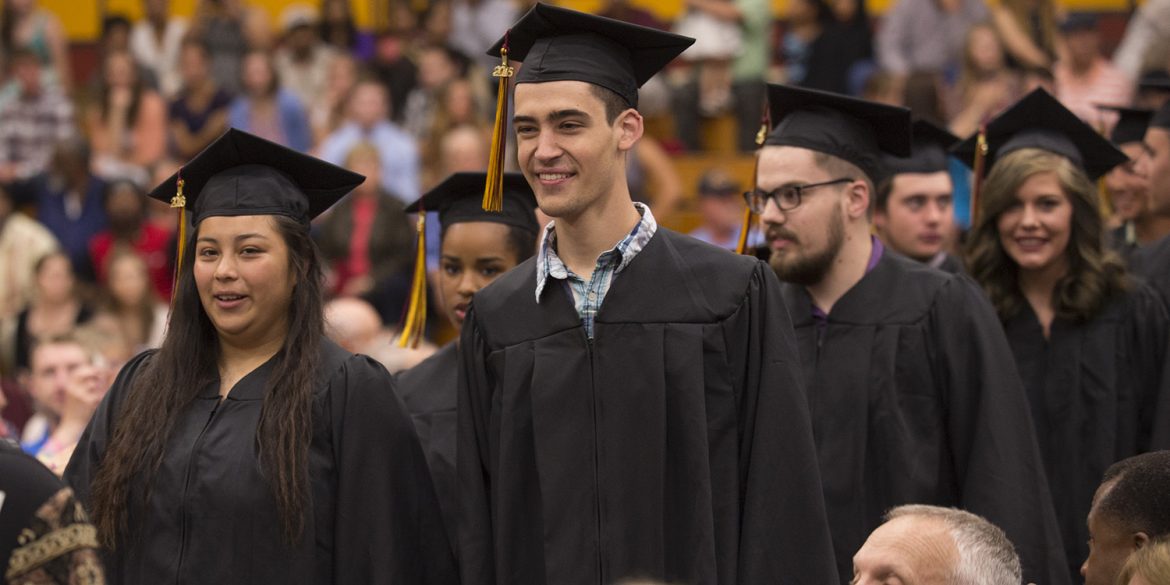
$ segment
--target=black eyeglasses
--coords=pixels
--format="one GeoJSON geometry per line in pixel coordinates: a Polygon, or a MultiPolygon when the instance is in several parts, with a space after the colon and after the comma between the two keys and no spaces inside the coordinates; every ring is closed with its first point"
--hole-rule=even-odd
{"type": "Polygon", "coordinates": [[[855,181],[854,179],[845,177],[823,182],[801,185],[785,186],[769,192],[762,191],[758,189],[744,193],[744,198],[747,205],[752,212],[758,215],[763,213],[769,200],[773,200],[781,211],[788,211],[796,208],[801,204],[804,191],[814,188],[855,181]]]}

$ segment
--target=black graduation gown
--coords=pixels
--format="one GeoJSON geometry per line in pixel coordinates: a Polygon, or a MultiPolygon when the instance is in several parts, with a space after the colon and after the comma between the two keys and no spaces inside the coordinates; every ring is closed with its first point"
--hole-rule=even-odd
{"type": "Polygon", "coordinates": [[[950,274],[963,274],[965,271],[962,261],[954,255],[944,252],[944,257],[941,263],[937,267],[937,269],[950,274]]]}
{"type": "MultiPolygon", "coordinates": [[[[221,403],[216,381],[200,392],[177,421],[147,502],[140,483],[130,489],[129,539],[107,557],[110,582],[127,585],[188,584],[347,584],[456,583],[457,576],[424,458],[406,411],[392,390],[390,374],[368,357],[351,355],[326,339],[323,343],[317,390],[313,402],[313,433],[309,454],[311,505],[306,511],[304,533],[295,547],[286,543],[280,514],[257,460],[255,437],[266,383],[275,362],[271,360],[242,378],[221,403]]],[[[91,484],[131,382],[154,352],[146,352],[127,363],[103,401],[77,447],[65,477],[87,505],[91,484]]]]}
{"type": "Polygon", "coordinates": [[[799,382],[792,329],[778,293],[779,283],[766,265],[662,228],[615,279],[596,317],[594,339],[588,340],[567,288],[553,279],[535,302],[536,258],[528,260],[476,294],[462,332],[460,352],[458,467],[462,505],[459,551],[464,584],[607,585],[629,575],[688,584],[824,584],[836,581],[807,407],[799,382]]]}
{"type": "Polygon", "coordinates": [[[1027,393],[1071,571],[1078,569],[1088,555],[1086,518],[1096,489],[1106,469],[1114,462],[1153,449],[1170,448],[1168,444],[1151,445],[1154,427],[1170,425],[1170,375],[1167,350],[1168,314],[1154,291],[1144,284],[1129,293],[1119,295],[1088,323],[1054,320],[1048,340],[1029,306],[1003,324],[1027,393]]]}
{"type": "Polygon", "coordinates": [[[812,415],[830,524],[843,581],[852,573],[852,557],[891,507],[912,503],[959,507],[983,516],[1004,530],[1020,552],[1027,581],[1051,585],[1071,583],[1022,385],[994,311],[977,286],[965,276],[947,274],[886,250],[876,267],[835,303],[823,328],[813,319],[811,298],[802,286],[784,284],[784,297],[795,325],[812,415]]]}
{"type": "Polygon", "coordinates": [[[1169,236],[1147,246],[1142,247],[1135,251],[1131,257],[1131,265],[1134,272],[1148,281],[1159,293],[1166,304],[1170,307],[1170,236],[1169,236]]]}
{"type": "Polygon", "coordinates": [[[431,473],[449,539],[453,547],[456,543],[458,508],[456,470],[456,402],[458,359],[457,343],[450,343],[416,366],[397,374],[395,387],[413,421],[431,473]]]}

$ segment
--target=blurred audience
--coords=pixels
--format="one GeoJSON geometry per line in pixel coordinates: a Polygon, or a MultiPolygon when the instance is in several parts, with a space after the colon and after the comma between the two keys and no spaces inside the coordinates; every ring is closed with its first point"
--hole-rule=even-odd
{"type": "Polygon", "coordinates": [[[114,51],[104,57],[97,99],[85,111],[85,124],[93,152],[93,167],[95,174],[106,180],[128,179],[144,186],[149,181],[148,169],[162,157],[166,149],[167,110],[165,102],[159,94],[148,87],[138,75],[138,69],[131,53],[123,51],[114,51]]]}
{"type": "Polygon", "coordinates": [[[1056,59],[1058,36],[1057,25],[1059,18],[1055,0],[1001,0],[989,3],[992,24],[1004,44],[1010,65],[1021,69],[1038,68],[1050,68],[1056,59]]]}
{"type": "Polygon", "coordinates": [[[94,235],[89,241],[89,253],[98,283],[107,283],[112,277],[110,264],[112,257],[123,251],[132,252],[142,258],[147,267],[148,281],[155,293],[161,298],[169,299],[172,287],[173,269],[170,259],[173,253],[174,244],[170,230],[148,221],[148,200],[143,189],[133,182],[119,181],[108,185],[105,197],[104,208],[109,228],[94,235]]]}
{"type": "Polygon", "coordinates": [[[161,345],[166,326],[168,307],[161,299],[151,281],[151,276],[146,260],[138,254],[128,249],[119,249],[110,256],[107,266],[108,277],[104,282],[94,318],[96,322],[105,317],[111,317],[110,322],[116,328],[119,338],[135,353],[147,349],[157,348],[161,345]]]}
{"type": "Polygon", "coordinates": [[[212,75],[211,52],[207,43],[196,39],[184,41],[180,54],[180,70],[183,82],[181,88],[169,106],[170,128],[170,149],[172,156],[183,161],[192,158],[223,133],[228,128],[228,111],[231,101],[231,95],[221,87],[212,75]]]}
{"type": "Polygon", "coordinates": [[[42,62],[33,48],[18,48],[8,55],[12,75],[18,84],[18,93],[0,107],[0,184],[7,185],[14,197],[21,203],[28,203],[40,189],[56,143],[76,133],[73,103],[58,86],[46,83],[41,76],[42,62]]]}
{"type": "Polygon", "coordinates": [[[283,39],[275,58],[276,67],[283,86],[299,99],[302,104],[316,104],[325,93],[330,69],[336,56],[336,50],[322,40],[319,34],[319,15],[315,8],[302,4],[295,4],[285,8],[282,15],[283,39]]]}
{"type": "Polygon", "coordinates": [[[90,146],[83,137],[75,135],[57,144],[53,157],[49,175],[37,197],[37,217],[58,240],[78,275],[87,282],[92,282],[95,277],[94,267],[90,259],[89,244],[92,237],[107,228],[108,219],[105,210],[104,202],[107,183],[91,172],[92,160],[90,146]]]}
{"type": "Polygon", "coordinates": [[[72,77],[65,31],[56,15],[38,5],[37,0],[6,0],[0,15],[0,52],[14,59],[18,52],[27,51],[34,56],[39,66],[36,73],[43,74],[43,82],[47,85],[56,85],[67,93],[72,86],[72,77]]]}
{"type": "Polygon", "coordinates": [[[158,82],[158,88],[165,99],[172,99],[178,92],[184,83],[180,74],[180,55],[183,41],[188,31],[189,23],[187,19],[171,14],[170,7],[170,0],[144,0],[144,17],[135,24],[131,33],[130,44],[132,53],[137,61],[151,70],[158,82]]]}
{"type": "Polygon", "coordinates": [[[312,134],[312,144],[319,144],[339,127],[345,118],[345,110],[349,96],[358,80],[360,71],[358,62],[350,55],[341,54],[335,58],[329,70],[325,90],[317,102],[303,105],[307,108],[312,134]]]}
{"type": "Polygon", "coordinates": [[[389,107],[386,88],[374,81],[361,81],[353,89],[348,104],[346,121],[320,145],[318,154],[325,160],[337,164],[343,164],[347,156],[359,142],[368,141],[376,146],[381,158],[380,170],[382,187],[391,195],[406,203],[419,197],[419,157],[416,144],[409,134],[389,120],[389,107]]]}
{"type": "Polygon", "coordinates": [[[0,324],[0,359],[5,365],[4,371],[19,371],[27,369],[30,364],[30,352],[36,340],[66,334],[79,324],[88,321],[92,315],[92,311],[82,297],[68,257],[58,251],[42,257],[36,264],[34,292],[28,305],[19,313],[0,324]]]}
{"type": "Polygon", "coordinates": [[[443,87],[465,74],[467,69],[466,58],[449,46],[440,44],[422,46],[418,53],[417,84],[406,96],[403,126],[415,139],[421,141],[426,139],[430,130],[428,122],[434,118],[436,110],[440,108],[438,96],[443,87]]]}
{"type": "Polygon", "coordinates": [[[1104,58],[1101,52],[1101,44],[1097,18],[1091,14],[1073,13],[1061,25],[1065,49],[1063,57],[1056,62],[1053,68],[1055,96],[1077,116],[1103,133],[1108,134],[1116,120],[1116,114],[1101,111],[1094,107],[1098,104],[1110,104],[1125,105],[1131,103],[1134,81],[1104,58]]]}
{"type": "MultiPolygon", "coordinates": [[[[14,202],[6,189],[0,186],[0,319],[10,318],[29,304],[34,293],[34,282],[37,263],[45,256],[59,249],[57,240],[41,223],[15,210],[14,202]]],[[[0,375],[8,375],[9,371],[0,370],[0,375]]]]}
{"type": "MultiPolygon", "coordinates": [[[[243,56],[248,48],[244,32],[245,8],[242,0],[198,0],[194,18],[191,26],[192,32],[191,38],[199,39],[207,47],[208,71],[216,86],[231,94],[237,91],[240,78],[240,64],[243,56]]],[[[184,77],[184,83],[189,84],[191,79],[184,77]]]]}
{"type": "Polygon", "coordinates": [[[263,51],[251,51],[245,56],[242,66],[241,92],[232,102],[229,111],[229,125],[302,152],[306,152],[312,148],[312,134],[307,113],[300,98],[282,84],[270,53],[263,51]]]}
{"type": "Polygon", "coordinates": [[[447,43],[480,65],[476,70],[485,80],[489,79],[491,68],[499,62],[499,57],[486,55],[486,49],[494,45],[521,15],[517,3],[512,0],[440,0],[434,4],[445,4],[449,14],[447,20],[448,24],[447,43]]]}
{"type": "Polygon", "coordinates": [[[994,27],[989,24],[978,24],[970,28],[965,37],[961,72],[947,102],[950,115],[949,130],[960,137],[971,135],[985,122],[1022,95],[1021,82],[1017,74],[1008,68],[1004,48],[994,27]]]}
{"type": "Polygon", "coordinates": [[[903,80],[915,72],[928,72],[952,75],[960,68],[964,53],[964,41],[970,28],[988,19],[988,12],[984,0],[898,0],[886,14],[875,40],[878,63],[884,70],[903,80]]]}
{"type": "Polygon", "coordinates": [[[1137,5],[1130,17],[1123,37],[1113,56],[1113,61],[1116,66],[1132,78],[1136,78],[1148,71],[1155,70],[1165,71],[1170,65],[1170,30],[1170,0],[1149,0],[1137,5]]]}
{"type": "MultiPolygon", "coordinates": [[[[690,232],[690,236],[719,247],[731,250],[736,249],[743,226],[743,218],[745,206],[742,186],[721,169],[712,167],[701,176],[697,190],[699,211],[701,218],[701,225],[690,232]]],[[[761,239],[757,232],[755,239],[757,245],[761,239]]]]}
{"type": "MultiPolygon", "coordinates": [[[[472,82],[465,78],[455,77],[440,87],[433,97],[434,108],[430,113],[430,118],[419,141],[422,166],[420,180],[423,188],[428,189],[447,177],[450,163],[442,159],[443,144],[451,131],[457,128],[466,128],[474,131],[477,141],[485,145],[490,145],[491,135],[491,128],[486,118],[483,100],[475,92],[472,82]]],[[[483,162],[483,168],[486,168],[487,158],[483,162]]]]}

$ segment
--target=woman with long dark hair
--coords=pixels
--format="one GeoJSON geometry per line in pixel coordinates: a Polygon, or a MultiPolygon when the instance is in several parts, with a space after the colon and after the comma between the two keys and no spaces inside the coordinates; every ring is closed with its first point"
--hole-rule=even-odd
{"type": "MultiPolygon", "coordinates": [[[[505,173],[503,208],[499,213],[481,209],[486,173],[464,172],[453,174],[409,207],[410,212],[438,211],[441,228],[440,245],[440,269],[435,280],[441,310],[456,331],[461,329],[465,315],[474,294],[535,253],[538,227],[535,215],[536,202],[530,186],[520,173],[505,173]]],[[[396,387],[413,419],[426,453],[452,543],[456,538],[457,485],[455,473],[457,372],[459,367],[458,342],[452,341],[424,361],[398,375],[396,387]]]]}
{"type": "Polygon", "coordinates": [[[123,368],[76,449],[66,477],[90,511],[107,557],[112,582],[131,584],[175,583],[322,584],[454,583],[454,567],[422,451],[388,373],[371,359],[347,353],[324,337],[321,262],[309,234],[309,221],[361,183],[361,176],[232,129],[150,194],[159,200],[185,197],[193,225],[183,252],[167,335],[160,349],[140,354],[123,368]]]}
{"type": "Polygon", "coordinates": [[[968,267],[998,312],[1026,390],[1070,567],[1075,573],[1088,553],[1085,519],[1101,476],[1113,462],[1149,450],[1170,447],[1170,372],[1167,368],[1168,318],[1165,308],[1151,288],[1128,277],[1123,261],[1107,248],[1094,179],[1126,159],[1123,154],[1040,89],[988,124],[987,139],[994,161],[982,190],[977,221],[968,240],[968,267]]]}

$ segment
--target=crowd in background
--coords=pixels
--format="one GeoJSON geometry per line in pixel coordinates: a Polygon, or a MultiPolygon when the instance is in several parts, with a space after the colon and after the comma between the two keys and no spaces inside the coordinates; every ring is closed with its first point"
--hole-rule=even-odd
{"type": "MultiPolygon", "coordinates": [[[[368,181],[316,224],[313,233],[330,264],[331,329],[347,348],[375,355],[395,371],[410,366],[427,353],[392,349],[390,341],[409,291],[415,231],[403,207],[453,172],[486,169],[496,88],[490,72],[497,59],[483,53],[531,5],[527,0],[451,0],[423,3],[390,2],[390,28],[359,30],[347,0],[288,6],[277,20],[239,0],[200,0],[192,18],[175,16],[168,0],[144,0],[141,20],[105,14],[93,70],[76,70],[60,19],[33,0],[9,0],[0,16],[0,286],[0,376],[2,380],[0,436],[18,437],[48,465],[60,472],[89,416],[121,364],[140,350],[158,346],[164,332],[176,244],[176,211],[144,195],[231,126],[361,172],[368,181]]],[[[1101,24],[1093,15],[1064,13],[1054,0],[898,0],[877,20],[860,0],[791,0],[778,20],[768,0],[688,0],[680,19],[672,24],[623,0],[609,0],[599,11],[606,16],[695,36],[702,40],[643,88],[639,109],[649,119],[663,122],[634,149],[628,172],[632,193],[665,219],[686,205],[701,217],[696,237],[730,248],[738,240],[744,187],[720,168],[702,177],[697,205],[685,200],[672,156],[704,150],[703,128],[714,120],[733,120],[736,149],[743,154],[754,149],[766,79],[905,105],[963,137],[1035,86],[1046,87],[1079,116],[1105,131],[1112,122],[1094,103],[1154,105],[1170,93],[1170,42],[1156,32],[1170,20],[1170,1],[1150,0],[1130,17],[1116,53],[1107,56],[1101,24]]],[[[450,328],[436,317],[430,330],[437,342],[450,338],[450,328]]],[[[957,192],[967,184],[960,165],[955,165],[957,192]]],[[[966,212],[956,193],[956,214],[966,212]]]]}

